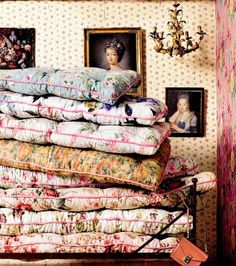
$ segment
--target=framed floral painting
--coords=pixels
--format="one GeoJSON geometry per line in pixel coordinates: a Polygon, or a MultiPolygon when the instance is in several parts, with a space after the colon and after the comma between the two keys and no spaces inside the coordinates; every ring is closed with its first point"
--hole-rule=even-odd
{"type": "Polygon", "coordinates": [[[35,66],[35,28],[0,28],[0,69],[22,69],[35,66]]]}
{"type": "MultiPolygon", "coordinates": [[[[96,67],[105,69],[110,70],[134,70],[138,72],[143,80],[142,55],[142,32],[141,28],[87,28],[84,29],[85,45],[85,66],[92,67],[96,67]],[[112,56],[114,51],[117,52],[117,60],[115,65],[112,56]]],[[[140,96],[144,96],[143,83],[139,87],[128,93],[129,94],[140,96]]]]}

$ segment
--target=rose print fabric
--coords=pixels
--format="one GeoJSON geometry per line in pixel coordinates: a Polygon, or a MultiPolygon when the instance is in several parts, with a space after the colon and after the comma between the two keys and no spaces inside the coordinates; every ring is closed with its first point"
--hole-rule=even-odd
{"type": "MultiPolygon", "coordinates": [[[[181,211],[171,212],[159,209],[143,209],[141,208],[133,210],[106,210],[83,212],[52,211],[36,212],[28,211],[26,205],[24,206],[19,204],[19,209],[0,208],[0,235],[7,235],[16,236],[34,233],[52,233],[65,235],[86,232],[98,232],[107,233],[130,232],[146,234],[155,234],[179,215],[181,211]]],[[[165,233],[172,234],[177,234],[185,232],[192,227],[192,216],[185,214],[164,231],[165,233]]]]}
{"type": "MultiPolygon", "coordinates": [[[[150,236],[146,235],[129,232],[124,232],[122,233],[107,234],[103,233],[81,233],[66,235],[61,235],[49,233],[36,233],[28,235],[22,235],[13,237],[7,236],[0,236],[0,252],[3,253],[132,253],[141,245],[150,239],[150,236]]],[[[170,253],[177,244],[179,240],[175,237],[169,237],[162,240],[155,239],[142,249],[139,253],[170,253]]]]}
{"type": "Polygon", "coordinates": [[[144,190],[138,190],[126,188],[114,187],[105,189],[88,187],[60,189],[38,188],[21,188],[5,189],[7,190],[0,189],[0,206],[4,207],[26,209],[35,211],[56,210],[79,211],[87,211],[107,208],[108,209],[132,209],[149,206],[162,207],[172,207],[181,202],[189,193],[189,185],[188,187],[176,189],[171,192],[164,192],[160,193],[148,192],[144,190]]]}
{"type": "MultiPolygon", "coordinates": [[[[189,195],[192,182],[192,178],[186,177],[176,181],[162,183],[158,192],[149,192],[145,190],[117,187],[102,188],[90,187],[56,189],[44,188],[22,188],[0,189],[0,206],[4,207],[26,209],[35,211],[54,210],[81,211],[86,211],[102,209],[132,209],[149,206],[156,207],[173,207],[189,195]]],[[[197,192],[204,193],[215,187],[216,182],[216,178],[214,174],[209,172],[203,172],[193,177],[198,179],[197,186],[197,192]]]]}
{"type": "Polygon", "coordinates": [[[4,166],[0,165],[0,188],[8,189],[11,188],[28,188],[32,187],[45,188],[73,188],[89,186],[92,187],[97,186],[106,187],[111,184],[99,183],[94,179],[81,176],[82,177],[66,176],[60,176],[55,174],[38,171],[31,171],[23,169],[11,167],[4,166]]]}
{"type": "Polygon", "coordinates": [[[59,121],[70,121],[82,119],[104,125],[152,125],[165,116],[167,112],[167,106],[157,99],[131,96],[125,95],[114,105],[107,104],[96,101],[79,101],[53,96],[33,96],[7,91],[0,91],[0,111],[3,113],[20,118],[25,118],[42,117],[59,121]]]}
{"type": "Polygon", "coordinates": [[[104,126],[95,124],[90,122],[58,122],[43,118],[18,119],[5,114],[0,114],[0,139],[14,139],[34,143],[46,144],[51,143],[63,146],[79,148],[91,148],[97,150],[113,153],[136,153],[146,155],[154,155],[166,137],[170,135],[170,128],[169,124],[164,122],[148,127],[122,126],[104,126]]]}
{"type": "Polygon", "coordinates": [[[28,170],[33,170],[45,172],[49,174],[54,174],[62,176],[84,177],[96,180],[101,183],[123,184],[127,184],[149,189],[155,192],[162,180],[163,173],[169,158],[170,150],[170,141],[166,138],[154,156],[129,155],[131,156],[101,152],[93,150],[83,150],[76,148],[70,148],[54,145],[46,146],[11,140],[0,140],[0,146],[5,148],[0,150],[0,165],[8,166],[28,170]]]}
{"type": "Polygon", "coordinates": [[[164,179],[168,179],[178,177],[178,176],[193,175],[197,174],[199,171],[199,166],[197,162],[194,159],[190,158],[186,158],[179,156],[171,156],[168,161],[168,162],[167,166],[165,170],[164,179]]]}
{"type": "Polygon", "coordinates": [[[94,100],[109,104],[115,104],[119,98],[130,90],[138,87],[141,83],[141,79],[139,74],[133,70],[111,71],[99,68],[85,67],[74,70],[62,70],[50,68],[31,68],[12,70],[4,70],[0,72],[0,89],[7,90],[30,95],[45,95],[52,94],[64,98],[78,100],[94,100]]]}

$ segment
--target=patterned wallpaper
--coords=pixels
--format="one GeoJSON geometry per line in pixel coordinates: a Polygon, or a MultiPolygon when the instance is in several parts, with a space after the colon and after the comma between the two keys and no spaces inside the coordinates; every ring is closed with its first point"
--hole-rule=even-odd
{"type": "MultiPolygon", "coordinates": [[[[205,91],[205,136],[198,138],[171,138],[172,154],[195,158],[199,162],[201,171],[216,171],[216,89],[215,66],[215,0],[191,0],[181,1],[184,13],[183,19],[187,22],[185,28],[194,36],[199,24],[208,33],[203,41],[200,49],[181,58],[172,58],[167,55],[158,54],[153,50],[154,45],[153,41],[149,36],[149,32],[156,26],[167,33],[168,9],[172,7],[173,1],[149,0],[150,1],[136,0],[105,0],[103,1],[0,1],[0,27],[32,27],[36,29],[36,66],[42,66],[62,68],[66,69],[79,67],[84,65],[84,28],[121,27],[140,27],[144,30],[143,55],[144,81],[147,95],[165,101],[165,87],[203,87],[205,91]]],[[[216,248],[216,191],[212,191],[206,195],[207,212],[206,210],[207,233],[209,253],[214,256],[216,248]]],[[[198,238],[204,238],[205,226],[201,213],[198,217],[198,238]]]]}
{"type": "Polygon", "coordinates": [[[236,2],[233,0],[228,0],[226,1],[217,1],[216,11],[217,19],[217,65],[217,79],[218,107],[219,105],[218,114],[218,172],[219,184],[218,188],[219,196],[219,207],[221,215],[219,218],[220,238],[222,255],[228,257],[236,266],[236,193],[236,135],[236,98],[236,2]]]}

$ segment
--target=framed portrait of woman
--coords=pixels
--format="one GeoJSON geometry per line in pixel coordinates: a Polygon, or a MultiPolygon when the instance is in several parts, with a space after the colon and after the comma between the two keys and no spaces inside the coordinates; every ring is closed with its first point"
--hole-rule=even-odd
{"type": "MultiPolygon", "coordinates": [[[[85,66],[90,67],[96,67],[105,69],[110,70],[118,71],[123,70],[136,70],[143,78],[142,63],[142,32],[141,28],[101,28],[103,29],[95,28],[84,28],[85,49],[84,54],[85,66]]],[[[128,93],[130,94],[140,96],[144,96],[143,83],[141,86],[128,93]]]]}
{"type": "Polygon", "coordinates": [[[166,87],[166,104],[168,107],[168,113],[166,117],[166,121],[170,123],[171,129],[171,136],[178,137],[200,137],[204,136],[204,88],[196,88],[180,87],[182,88],[166,87]]]}

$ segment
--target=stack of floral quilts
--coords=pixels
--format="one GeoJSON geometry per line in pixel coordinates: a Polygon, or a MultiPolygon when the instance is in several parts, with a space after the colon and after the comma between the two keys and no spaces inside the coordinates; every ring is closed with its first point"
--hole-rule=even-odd
{"type": "MultiPolygon", "coordinates": [[[[199,180],[198,191],[205,192],[211,188],[215,178],[212,173],[198,173],[198,165],[192,160],[179,157],[170,157],[169,124],[159,120],[167,113],[167,107],[161,101],[149,98],[141,98],[125,95],[129,90],[139,85],[141,81],[139,76],[136,72],[129,70],[113,72],[95,68],[83,68],[72,71],[66,71],[48,68],[30,68],[22,70],[6,70],[0,72],[0,188],[0,252],[25,253],[63,253],[96,253],[133,252],[153,235],[179,215],[179,211],[168,211],[162,208],[172,207],[188,195],[192,180],[188,177],[176,181],[176,176],[195,175],[199,180]],[[178,187],[172,190],[172,185],[177,183],[178,187]]],[[[168,237],[161,240],[155,239],[143,248],[141,252],[171,252],[178,242],[178,234],[183,234],[192,228],[192,217],[185,215],[167,229],[168,237]]]]}

